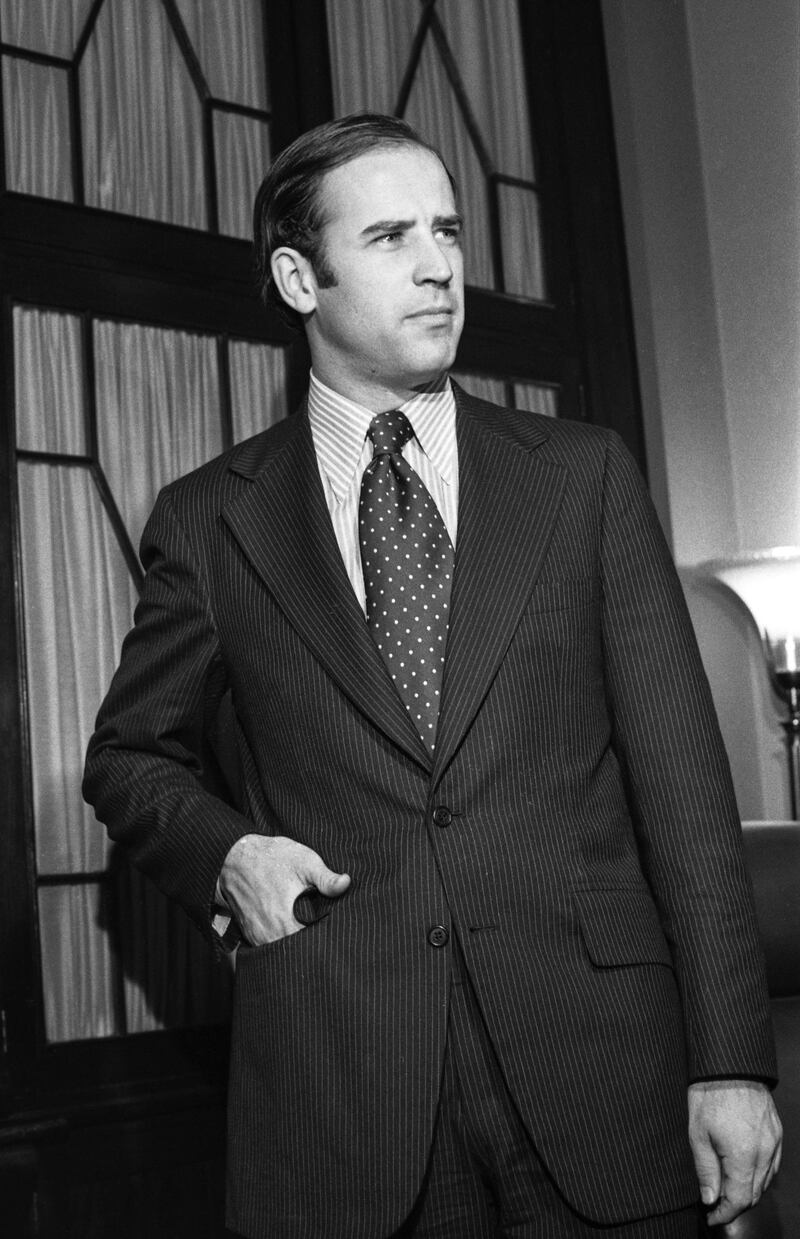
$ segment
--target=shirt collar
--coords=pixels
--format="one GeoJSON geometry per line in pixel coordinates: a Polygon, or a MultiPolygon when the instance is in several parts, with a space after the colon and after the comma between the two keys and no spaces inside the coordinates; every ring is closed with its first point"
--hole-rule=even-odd
{"type": "MultiPolygon", "coordinates": [[[[311,371],[308,398],[309,417],[317,457],[339,502],[344,500],[353,482],[361,458],[368,427],[375,413],[339,394],[320,381],[311,371]]],[[[436,380],[399,407],[408,418],[420,447],[447,485],[453,481],[456,446],[455,423],[456,406],[449,377],[445,375],[436,380]]]]}

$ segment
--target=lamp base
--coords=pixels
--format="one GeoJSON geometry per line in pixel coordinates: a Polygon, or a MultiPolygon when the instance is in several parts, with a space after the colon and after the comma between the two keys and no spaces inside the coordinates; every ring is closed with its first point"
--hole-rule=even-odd
{"type": "Polygon", "coordinates": [[[786,736],[790,783],[790,810],[793,819],[798,820],[800,816],[800,711],[795,709],[789,718],[782,723],[786,736]]]}

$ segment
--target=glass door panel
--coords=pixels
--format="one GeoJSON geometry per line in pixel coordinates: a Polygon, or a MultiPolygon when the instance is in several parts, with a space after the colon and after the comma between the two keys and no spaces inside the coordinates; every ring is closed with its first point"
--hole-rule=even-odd
{"type": "Polygon", "coordinates": [[[286,413],[286,365],[282,348],[135,324],[104,321],[17,305],[14,312],[19,517],[31,803],[34,826],[45,1027],[49,1041],[86,1039],[222,1020],[227,1013],[231,973],[219,965],[183,912],[128,866],[80,796],[84,752],[132,617],[141,571],[133,549],[159,488],[203,463],[232,441],[263,429],[286,413]]]}

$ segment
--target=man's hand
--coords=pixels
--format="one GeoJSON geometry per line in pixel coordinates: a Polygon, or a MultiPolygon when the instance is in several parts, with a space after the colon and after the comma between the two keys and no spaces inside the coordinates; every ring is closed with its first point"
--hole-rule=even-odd
{"type": "Polygon", "coordinates": [[[744,1080],[717,1080],[695,1083],[689,1086],[689,1136],[704,1204],[715,1206],[706,1219],[710,1225],[726,1224],[756,1203],[778,1170],[781,1155],[782,1127],[769,1090],[761,1083],[744,1080]]]}
{"type": "Polygon", "coordinates": [[[271,837],[250,834],[240,838],[228,852],[219,876],[219,887],[247,942],[253,946],[263,945],[301,930],[303,926],[293,915],[294,901],[304,891],[315,887],[323,896],[334,897],[344,894],[350,883],[350,876],[331,871],[315,851],[287,837],[271,837]]]}

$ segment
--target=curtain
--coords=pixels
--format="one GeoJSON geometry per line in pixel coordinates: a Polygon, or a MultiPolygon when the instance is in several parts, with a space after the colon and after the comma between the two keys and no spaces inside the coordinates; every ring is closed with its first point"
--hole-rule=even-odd
{"type": "MultiPolygon", "coordinates": [[[[558,391],[556,387],[532,383],[515,383],[510,385],[514,407],[526,411],[539,413],[554,418],[558,413],[558,391]]],[[[506,405],[509,399],[508,386],[503,380],[488,376],[453,371],[453,376],[467,391],[481,399],[501,405],[506,405]]]]}
{"type": "MultiPolygon", "coordinates": [[[[38,873],[51,878],[102,871],[108,862],[109,844],[79,794],[83,757],[98,704],[113,671],[123,635],[130,623],[136,593],[88,470],[84,465],[52,464],[46,458],[19,463],[18,474],[24,632],[32,792],[38,873]]],[[[106,1035],[119,1030],[114,1008],[110,940],[99,923],[101,883],[93,881],[39,888],[39,900],[46,1027],[50,1039],[106,1035]]],[[[29,451],[85,455],[85,441],[80,326],[77,318],[17,308],[14,314],[15,364],[19,445],[29,451]]]]}
{"type": "Polygon", "coordinates": [[[85,414],[83,400],[80,320],[74,315],[44,313],[34,309],[21,310],[18,306],[14,312],[14,364],[16,380],[17,447],[24,450],[80,455],[86,455],[85,414]]]}
{"type": "Polygon", "coordinates": [[[68,124],[68,88],[66,72],[59,68],[2,56],[3,100],[6,135],[6,176],[8,187],[20,192],[68,201],[73,200],[71,161],[71,137],[68,124]]]}
{"type": "Polygon", "coordinates": [[[513,388],[516,408],[554,417],[558,416],[558,388],[541,384],[525,383],[516,383],[513,388]]]}
{"type": "Polygon", "coordinates": [[[261,0],[227,0],[222,4],[217,0],[177,0],[178,9],[202,68],[211,93],[216,98],[264,110],[269,106],[264,66],[265,31],[263,27],[261,0]]]}
{"type": "MultiPolygon", "coordinates": [[[[264,29],[261,0],[228,0],[223,6],[216,0],[178,0],[179,11],[201,65],[212,96],[228,103],[263,110],[269,108],[268,85],[264,69],[266,33],[264,29]]],[[[271,157],[269,124],[266,119],[215,108],[213,120],[216,178],[220,232],[249,239],[252,234],[252,207],[258,186],[269,165],[271,157]]]]}
{"type": "MultiPolygon", "coordinates": [[[[434,9],[451,54],[446,61],[430,30],[425,38],[404,117],[441,151],[457,182],[459,202],[466,219],[464,244],[467,283],[489,288],[497,286],[492,263],[488,171],[532,182],[534,177],[533,152],[516,0],[439,0],[434,9]],[[470,133],[456,94],[454,75],[463,89],[479,135],[478,144],[470,133]]],[[[411,0],[376,0],[367,7],[358,0],[326,0],[336,114],[367,110],[394,113],[424,6],[411,0]]],[[[498,191],[505,291],[539,299],[545,295],[536,192],[531,188],[499,184],[498,191]]]]}
{"type": "Polygon", "coordinates": [[[265,67],[265,41],[260,0],[179,0],[178,9],[205,84],[195,85],[161,0],[104,0],[79,65],[73,57],[91,8],[91,0],[0,0],[3,41],[20,54],[2,56],[7,185],[15,191],[72,201],[80,195],[72,182],[72,137],[67,67],[24,60],[25,50],[59,56],[77,68],[85,202],[92,206],[195,228],[207,228],[208,179],[214,171],[220,232],[247,238],[251,235],[250,205],[270,160],[268,97],[265,67]],[[201,97],[207,90],[212,101],[213,161],[205,159],[201,97]]]}
{"type": "Polygon", "coordinates": [[[118,863],[114,893],[117,900],[116,921],[123,931],[119,942],[120,966],[124,980],[124,1007],[127,1032],[139,1032],[204,1023],[222,1022],[229,1014],[232,973],[232,960],[213,960],[208,948],[181,910],[121,859],[118,863]]]}
{"type": "Polygon", "coordinates": [[[252,235],[252,208],[259,185],[270,163],[269,127],[266,121],[216,109],[213,120],[215,143],[219,222],[220,233],[250,239],[252,235]]]}
{"type": "Polygon", "coordinates": [[[507,405],[506,383],[501,379],[488,376],[453,371],[452,375],[465,390],[480,399],[501,405],[507,405]]]}
{"type": "Polygon", "coordinates": [[[144,524],[159,491],[166,483],[198,466],[223,450],[215,340],[211,338],[143,326],[100,321],[94,324],[99,458],[133,543],[137,547],[144,524]]]}
{"type": "Polygon", "coordinates": [[[130,626],[135,598],[132,582],[87,468],[19,462],[19,488],[29,712],[38,870],[44,874],[54,874],[102,870],[107,862],[108,842],[79,793],[83,758],[98,706],[115,668],[123,636],[130,626]]]}
{"type": "Polygon", "coordinates": [[[65,58],[72,57],[79,34],[91,8],[92,0],[0,0],[0,30],[5,43],[65,58]]]}
{"type": "Polygon", "coordinates": [[[197,228],[206,226],[201,134],[202,124],[201,106],[159,0],[105,0],[80,70],[81,110],[87,203],[94,206],[197,228]]]}
{"type": "MultiPolygon", "coordinates": [[[[80,790],[83,758],[98,706],[110,682],[136,601],[134,585],[87,456],[83,326],[75,316],[16,306],[14,326],[18,447],[28,454],[18,465],[24,639],[46,1029],[49,1040],[82,1039],[225,1018],[230,981],[181,911],[126,865],[82,800],[80,790]]],[[[134,543],[160,487],[217,454],[222,448],[222,408],[216,338],[98,320],[92,324],[99,459],[115,507],[134,543]]],[[[231,341],[229,347],[230,405],[235,439],[247,437],[286,414],[285,362],[282,348],[231,341]]]]}
{"type": "Polygon", "coordinates": [[[39,922],[46,1035],[49,1041],[54,1042],[118,1035],[125,1031],[124,1022],[116,996],[115,974],[116,966],[113,939],[104,929],[104,904],[103,889],[100,883],[43,887],[39,888],[39,922]]]}
{"type": "Polygon", "coordinates": [[[230,341],[229,360],[231,379],[233,437],[235,443],[254,435],[288,414],[286,353],[282,348],[252,344],[242,341],[230,341]]]}

